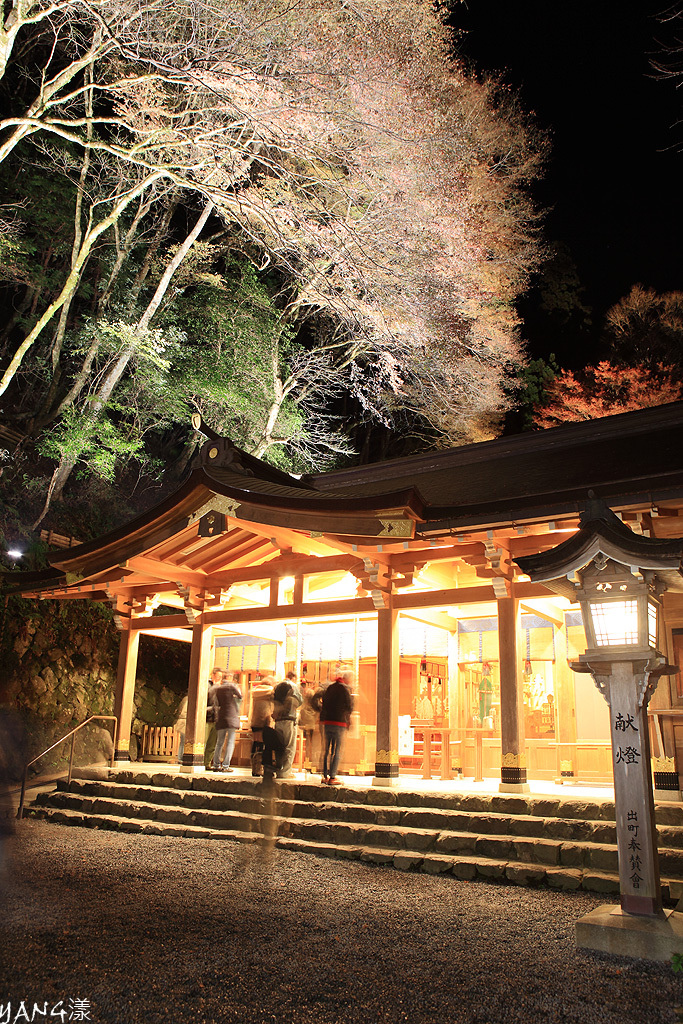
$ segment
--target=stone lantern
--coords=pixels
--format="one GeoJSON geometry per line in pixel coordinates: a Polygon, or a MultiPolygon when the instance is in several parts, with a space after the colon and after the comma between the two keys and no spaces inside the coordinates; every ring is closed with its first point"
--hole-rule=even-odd
{"type": "Polygon", "coordinates": [[[647,714],[647,705],[661,675],[676,671],[657,650],[660,595],[667,589],[683,590],[683,539],[654,540],[634,534],[604,503],[591,496],[576,535],[545,553],[516,559],[521,569],[535,582],[545,582],[549,588],[580,604],[587,641],[586,651],[571,668],[590,673],[609,706],[615,794],[615,810],[621,899],[619,907],[601,907],[577,922],[577,944],[586,947],[665,960],[683,947],[683,914],[662,910],[647,714]]]}

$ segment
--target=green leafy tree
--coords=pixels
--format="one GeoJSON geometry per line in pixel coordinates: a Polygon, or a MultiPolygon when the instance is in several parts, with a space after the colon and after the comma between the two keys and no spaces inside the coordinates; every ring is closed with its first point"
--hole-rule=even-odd
{"type": "Polygon", "coordinates": [[[554,355],[550,354],[548,360],[540,359],[530,359],[519,367],[516,378],[516,387],[514,394],[516,421],[519,429],[523,431],[533,429],[538,410],[543,408],[550,400],[553,384],[561,372],[554,355]]]}

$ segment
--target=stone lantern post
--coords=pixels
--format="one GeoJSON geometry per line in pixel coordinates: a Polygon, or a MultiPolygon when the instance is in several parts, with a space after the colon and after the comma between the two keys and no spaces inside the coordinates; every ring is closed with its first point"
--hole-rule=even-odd
{"type": "Polygon", "coordinates": [[[577,945],[601,950],[664,960],[683,949],[683,914],[663,910],[662,903],[650,759],[647,704],[660,676],[677,670],[668,664],[657,649],[659,600],[665,589],[683,590],[683,540],[653,540],[632,533],[605,504],[591,497],[576,534],[553,550],[516,560],[524,573],[581,605],[588,649],[571,668],[590,673],[609,706],[615,794],[615,810],[621,899],[619,907],[602,906],[576,923],[577,945]]]}

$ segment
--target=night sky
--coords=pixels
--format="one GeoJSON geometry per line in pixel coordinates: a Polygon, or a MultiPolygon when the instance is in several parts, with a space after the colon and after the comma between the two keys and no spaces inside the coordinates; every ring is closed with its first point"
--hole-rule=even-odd
{"type": "MultiPolygon", "coordinates": [[[[468,32],[460,45],[461,54],[481,70],[503,72],[506,81],[521,90],[524,107],[535,112],[539,124],[552,133],[552,156],[544,180],[534,193],[548,211],[545,233],[548,241],[561,241],[569,248],[585,290],[584,301],[593,308],[594,340],[605,310],[638,283],[663,291],[683,289],[681,253],[683,246],[683,122],[683,83],[677,92],[675,82],[656,77],[649,61],[661,50],[658,41],[672,41],[677,33],[683,37],[683,20],[677,28],[657,21],[668,0],[470,0],[458,8],[452,22],[468,32]]],[[[533,355],[558,350],[563,362],[579,363],[595,357],[590,339],[574,357],[547,337],[547,325],[538,312],[538,296],[533,291],[520,306],[533,355]]]]}

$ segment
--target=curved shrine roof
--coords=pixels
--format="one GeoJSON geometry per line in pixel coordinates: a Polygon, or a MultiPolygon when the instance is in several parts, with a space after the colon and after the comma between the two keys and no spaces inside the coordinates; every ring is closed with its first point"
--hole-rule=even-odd
{"type": "MultiPolygon", "coordinates": [[[[164,501],[111,533],[79,546],[52,554],[52,569],[42,577],[46,588],[60,575],[69,585],[85,577],[104,589],[116,574],[136,573],[136,579],[169,579],[192,586],[245,567],[254,570],[282,554],[357,557],[357,547],[397,543],[394,550],[438,536],[574,517],[584,507],[590,488],[607,503],[621,510],[683,501],[683,402],[665,406],[421,455],[300,478],[286,474],[241,451],[227,439],[214,437],[204,444],[189,479],[164,501]]],[[[39,584],[27,579],[19,583],[23,592],[38,592],[39,584]]]]}

